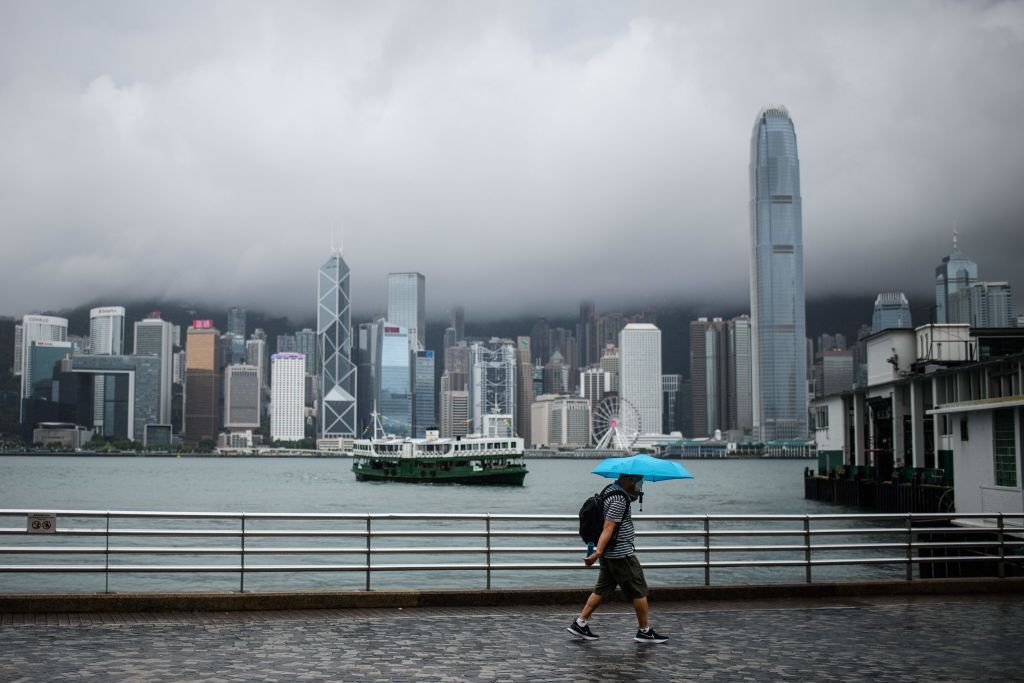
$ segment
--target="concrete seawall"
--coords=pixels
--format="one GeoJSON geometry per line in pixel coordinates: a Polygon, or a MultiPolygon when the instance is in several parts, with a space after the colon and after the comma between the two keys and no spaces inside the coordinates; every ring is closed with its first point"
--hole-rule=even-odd
{"type": "MultiPolygon", "coordinates": [[[[580,605],[590,593],[590,588],[552,588],[476,590],[336,591],[126,593],[64,593],[0,594],[0,613],[90,613],[184,611],[207,612],[222,611],[381,608],[555,605],[580,605]]],[[[651,589],[651,601],[700,601],[770,599],[846,598],[899,595],[947,595],[1024,593],[1024,578],[973,578],[905,581],[873,581],[829,583],[698,586],[664,586],[651,589]]]]}

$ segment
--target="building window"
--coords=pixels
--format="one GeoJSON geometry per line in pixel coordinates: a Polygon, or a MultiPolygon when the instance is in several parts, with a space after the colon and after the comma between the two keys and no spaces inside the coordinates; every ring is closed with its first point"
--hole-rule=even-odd
{"type": "Polygon", "coordinates": [[[1018,482],[1017,467],[1016,439],[1013,409],[1003,409],[993,411],[994,450],[995,466],[995,484],[999,486],[1016,487],[1018,482]]]}

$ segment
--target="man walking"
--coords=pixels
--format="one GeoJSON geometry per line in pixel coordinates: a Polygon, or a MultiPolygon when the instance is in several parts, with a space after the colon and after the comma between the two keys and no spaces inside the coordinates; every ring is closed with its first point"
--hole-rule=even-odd
{"type": "Polygon", "coordinates": [[[588,620],[599,604],[619,586],[626,597],[632,600],[639,627],[634,640],[641,643],[665,643],[668,639],[658,634],[650,626],[648,618],[648,589],[642,568],[635,555],[634,539],[635,533],[629,503],[640,495],[643,476],[624,474],[602,491],[603,509],[605,522],[594,552],[583,560],[588,568],[600,559],[600,571],[594,591],[589,597],[580,615],[567,629],[575,637],[587,640],[595,640],[599,637],[590,630],[588,620]]]}

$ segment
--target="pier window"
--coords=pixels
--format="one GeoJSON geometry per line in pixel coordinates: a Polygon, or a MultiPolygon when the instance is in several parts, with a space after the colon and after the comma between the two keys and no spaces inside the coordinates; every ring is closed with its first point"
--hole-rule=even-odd
{"type": "Polygon", "coordinates": [[[995,466],[995,484],[999,486],[1016,487],[1018,483],[1017,461],[1016,428],[1014,417],[1015,410],[1010,408],[993,411],[994,450],[995,466]]]}

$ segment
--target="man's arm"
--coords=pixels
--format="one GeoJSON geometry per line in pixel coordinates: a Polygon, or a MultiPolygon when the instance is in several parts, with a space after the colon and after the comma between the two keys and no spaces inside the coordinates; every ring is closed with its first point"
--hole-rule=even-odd
{"type": "Polygon", "coordinates": [[[602,556],[619,522],[614,521],[609,519],[605,519],[604,525],[594,552],[593,554],[584,559],[586,566],[590,567],[598,558],[602,556]]]}

